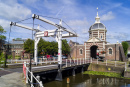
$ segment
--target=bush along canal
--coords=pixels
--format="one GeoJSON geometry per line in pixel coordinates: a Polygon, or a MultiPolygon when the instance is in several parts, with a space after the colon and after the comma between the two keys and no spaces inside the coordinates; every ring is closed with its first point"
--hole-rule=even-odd
{"type": "Polygon", "coordinates": [[[121,73],[110,72],[106,72],[94,71],[85,71],[84,74],[97,75],[103,75],[109,77],[110,77],[123,78],[121,73]]]}
{"type": "Polygon", "coordinates": [[[102,75],[110,77],[115,77],[119,78],[130,79],[130,72],[124,70],[126,69],[123,67],[118,66],[116,67],[112,66],[108,66],[97,64],[90,64],[88,68],[88,71],[85,71],[84,74],[97,75],[102,75]]]}

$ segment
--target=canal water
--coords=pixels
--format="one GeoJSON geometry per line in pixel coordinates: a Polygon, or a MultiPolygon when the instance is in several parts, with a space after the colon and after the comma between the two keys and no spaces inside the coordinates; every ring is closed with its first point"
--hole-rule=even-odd
{"type": "Polygon", "coordinates": [[[43,82],[44,86],[45,87],[130,87],[130,80],[126,79],[116,78],[112,78],[103,76],[95,75],[91,75],[79,73],[77,74],[75,75],[77,76],[71,76],[65,77],[64,76],[63,81],[59,82],[61,81],[53,81],[49,80],[51,81],[48,80],[47,82],[43,82]],[[70,80],[70,82],[71,83],[67,84],[67,78],[71,79],[70,80]]]}

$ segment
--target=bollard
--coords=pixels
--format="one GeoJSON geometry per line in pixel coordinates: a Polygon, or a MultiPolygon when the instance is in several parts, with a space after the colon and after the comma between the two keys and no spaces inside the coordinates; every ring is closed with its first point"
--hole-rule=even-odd
{"type": "Polygon", "coordinates": [[[67,84],[71,83],[70,82],[70,79],[68,77],[67,79],[67,84]]]}

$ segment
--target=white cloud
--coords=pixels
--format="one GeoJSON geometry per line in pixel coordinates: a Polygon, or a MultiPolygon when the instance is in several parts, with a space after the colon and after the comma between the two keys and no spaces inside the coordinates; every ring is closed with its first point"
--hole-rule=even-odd
{"type": "Polygon", "coordinates": [[[111,20],[115,18],[114,13],[113,15],[112,11],[109,11],[108,13],[101,16],[101,20],[104,21],[111,20]]]}
{"type": "Polygon", "coordinates": [[[71,20],[67,23],[71,26],[84,26],[88,25],[88,22],[85,20],[71,20]]]}
{"type": "Polygon", "coordinates": [[[29,4],[31,3],[35,3],[36,1],[40,1],[38,0],[26,0],[22,1],[25,2],[29,4]]]}
{"type": "Polygon", "coordinates": [[[10,22],[6,20],[2,19],[0,19],[0,25],[7,31],[9,27],[10,22]]]}
{"type": "Polygon", "coordinates": [[[129,38],[129,34],[128,33],[120,32],[108,32],[107,35],[107,41],[109,42],[116,43],[117,41],[121,42],[127,40],[129,38]]]}
{"type": "Polygon", "coordinates": [[[31,15],[31,10],[22,5],[17,3],[18,2],[14,2],[13,5],[9,5],[13,2],[8,3],[10,2],[6,3],[1,2],[0,5],[0,14],[1,18],[5,18],[9,20],[16,20],[21,19],[19,20],[24,19],[28,16],[31,15]]]}

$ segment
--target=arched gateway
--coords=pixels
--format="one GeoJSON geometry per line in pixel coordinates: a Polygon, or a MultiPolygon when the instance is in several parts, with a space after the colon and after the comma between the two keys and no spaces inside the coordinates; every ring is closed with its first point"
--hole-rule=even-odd
{"type": "Polygon", "coordinates": [[[90,57],[92,58],[96,58],[97,50],[98,46],[94,45],[90,47],[90,57]]]}

